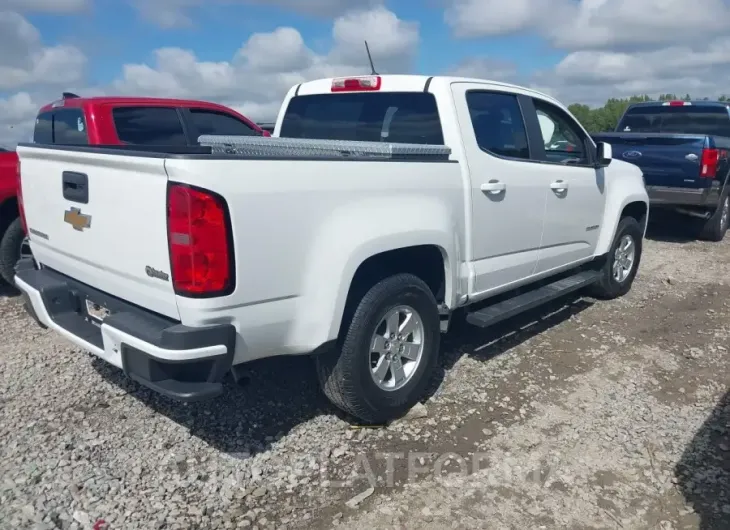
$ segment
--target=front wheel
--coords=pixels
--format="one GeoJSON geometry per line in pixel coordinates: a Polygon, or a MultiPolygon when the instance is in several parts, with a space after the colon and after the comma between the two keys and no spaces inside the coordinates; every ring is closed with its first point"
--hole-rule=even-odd
{"type": "Polygon", "coordinates": [[[324,393],[336,407],[367,423],[383,423],[403,416],[424,394],[437,362],[440,340],[440,324],[437,303],[429,287],[419,278],[410,274],[399,274],[382,280],[370,289],[360,301],[335,350],[316,357],[318,377],[324,393]]]}
{"type": "Polygon", "coordinates": [[[640,223],[632,217],[625,217],[619,222],[613,242],[605,261],[600,271],[601,279],[591,287],[591,294],[597,298],[606,299],[613,299],[624,295],[629,292],[638,271],[642,251],[643,233],[640,223]]]}

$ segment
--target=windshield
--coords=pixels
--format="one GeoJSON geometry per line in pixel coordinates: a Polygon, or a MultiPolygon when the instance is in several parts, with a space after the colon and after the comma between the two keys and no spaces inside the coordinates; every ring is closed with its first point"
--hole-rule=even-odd
{"type": "Polygon", "coordinates": [[[730,137],[730,114],[727,108],[723,106],[712,106],[701,105],[697,106],[639,106],[629,109],[617,126],[616,132],[663,133],[714,135],[730,137]]]}
{"type": "Polygon", "coordinates": [[[416,93],[380,92],[376,93],[350,93],[297,96],[291,99],[282,122],[280,137],[316,139],[427,144],[442,145],[444,141],[435,99],[432,94],[420,92],[416,93]]]}

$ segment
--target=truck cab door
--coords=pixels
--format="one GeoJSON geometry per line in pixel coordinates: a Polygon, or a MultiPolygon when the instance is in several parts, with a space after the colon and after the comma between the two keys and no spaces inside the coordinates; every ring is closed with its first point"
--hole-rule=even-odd
{"type": "Polygon", "coordinates": [[[531,110],[525,109],[528,122],[536,122],[542,134],[540,145],[536,145],[534,157],[538,159],[549,182],[541,247],[536,273],[544,275],[574,266],[593,258],[601,228],[605,204],[605,191],[604,170],[595,168],[595,147],[589,136],[575,119],[557,105],[541,98],[532,98],[525,107],[534,106],[531,110]]]}
{"type": "Polygon", "coordinates": [[[474,279],[470,289],[470,298],[477,299],[527,282],[535,273],[543,229],[545,205],[549,188],[549,177],[538,163],[530,162],[530,151],[521,102],[524,96],[500,90],[499,85],[471,83],[453,83],[452,88],[470,179],[471,211],[471,235],[470,239],[471,263],[474,279]]]}

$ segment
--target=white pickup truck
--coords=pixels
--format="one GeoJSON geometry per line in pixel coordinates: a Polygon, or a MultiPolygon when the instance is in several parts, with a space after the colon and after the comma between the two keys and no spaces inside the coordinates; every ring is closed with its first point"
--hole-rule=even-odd
{"type": "Polygon", "coordinates": [[[422,398],[438,359],[440,338],[456,311],[473,325],[485,327],[585,286],[598,298],[615,298],[629,291],[639,266],[649,201],[638,167],[611,158],[610,144],[596,144],[560,102],[534,91],[502,83],[470,79],[416,76],[365,76],[318,80],[294,86],[283,101],[272,138],[201,137],[202,147],[19,145],[22,202],[34,258],[19,263],[16,281],[35,320],[112,364],[143,385],[179,400],[200,400],[221,394],[224,375],[249,361],[270,356],[313,354],[324,392],[336,406],[365,422],[382,422],[400,416],[422,398]]]}

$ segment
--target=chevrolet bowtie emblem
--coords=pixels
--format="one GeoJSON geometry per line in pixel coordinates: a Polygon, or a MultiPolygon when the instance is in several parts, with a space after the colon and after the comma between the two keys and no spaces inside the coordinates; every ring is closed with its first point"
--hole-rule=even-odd
{"type": "Polygon", "coordinates": [[[70,209],[64,212],[64,222],[69,223],[75,230],[82,231],[85,229],[90,228],[91,222],[91,216],[89,215],[82,214],[79,208],[71,207],[70,209]]]}

